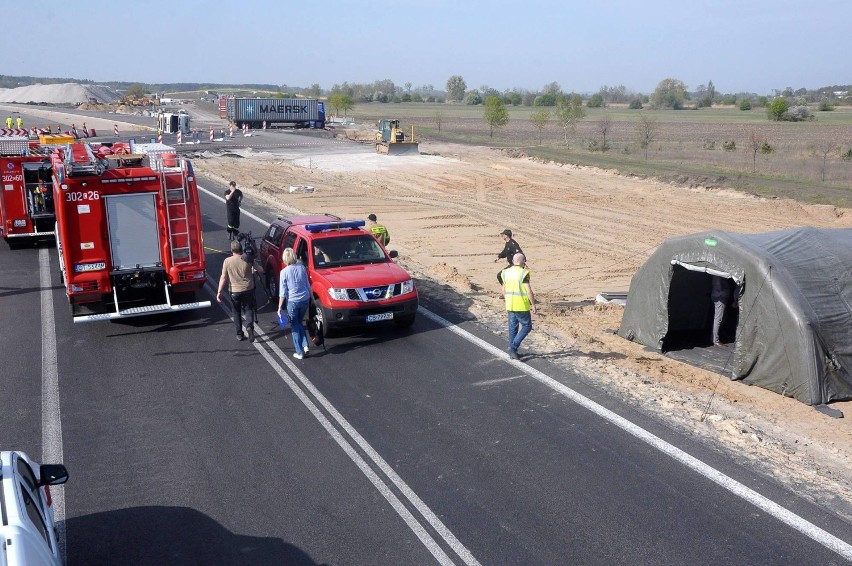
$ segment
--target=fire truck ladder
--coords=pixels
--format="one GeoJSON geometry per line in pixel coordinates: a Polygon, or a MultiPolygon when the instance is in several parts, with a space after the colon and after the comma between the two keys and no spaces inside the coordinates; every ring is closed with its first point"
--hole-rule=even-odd
{"type": "Polygon", "coordinates": [[[180,159],[178,171],[166,171],[164,167],[160,176],[161,189],[166,205],[166,213],[169,230],[169,246],[172,265],[188,264],[193,262],[189,224],[187,198],[187,173],[185,160],[180,159]],[[166,178],[178,175],[180,179],[180,187],[167,188],[166,178]]]}

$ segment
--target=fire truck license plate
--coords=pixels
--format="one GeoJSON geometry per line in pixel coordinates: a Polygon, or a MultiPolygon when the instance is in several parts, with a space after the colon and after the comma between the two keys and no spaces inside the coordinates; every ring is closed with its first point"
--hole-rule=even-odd
{"type": "Polygon", "coordinates": [[[75,272],[85,272],[102,270],[106,268],[105,262],[95,262],[97,263],[80,264],[76,264],[74,267],[75,272]]]}
{"type": "Polygon", "coordinates": [[[369,322],[374,322],[393,319],[393,312],[384,313],[369,315],[366,318],[366,322],[371,323],[369,322]]]}
{"type": "Polygon", "coordinates": [[[26,225],[26,220],[14,220],[13,222],[13,226],[16,227],[25,227],[26,225]]]}

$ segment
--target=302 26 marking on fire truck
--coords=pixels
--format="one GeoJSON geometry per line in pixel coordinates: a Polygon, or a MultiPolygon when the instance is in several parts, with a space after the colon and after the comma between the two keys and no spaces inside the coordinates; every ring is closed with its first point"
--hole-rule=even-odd
{"type": "Polygon", "coordinates": [[[101,196],[98,191],[88,190],[90,191],[72,191],[65,193],[66,195],[65,202],[76,202],[96,200],[100,200],[101,196]]]}

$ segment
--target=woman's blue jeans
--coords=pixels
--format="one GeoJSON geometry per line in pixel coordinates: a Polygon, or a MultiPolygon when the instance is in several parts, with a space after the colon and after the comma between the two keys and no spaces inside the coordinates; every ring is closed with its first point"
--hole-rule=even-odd
{"type": "Polygon", "coordinates": [[[296,352],[303,353],[304,349],[308,347],[308,340],[305,327],[303,323],[309,306],[309,299],[301,302],[287,301],[287,311],[290,321],[292,331],[291,334],[294,346],[296,352]]]}

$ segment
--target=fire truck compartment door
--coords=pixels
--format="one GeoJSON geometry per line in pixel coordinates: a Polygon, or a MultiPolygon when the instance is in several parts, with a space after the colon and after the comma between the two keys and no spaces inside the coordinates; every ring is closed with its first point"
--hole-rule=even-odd
{"type": "Polygon", "coordinates": [[[146,193],[133,195],[116,195],[104,197],[106,201],[111,252],[113,270],[129,270],[162,266],[162,261],[160,251],[155,194],[146,193]]]}

